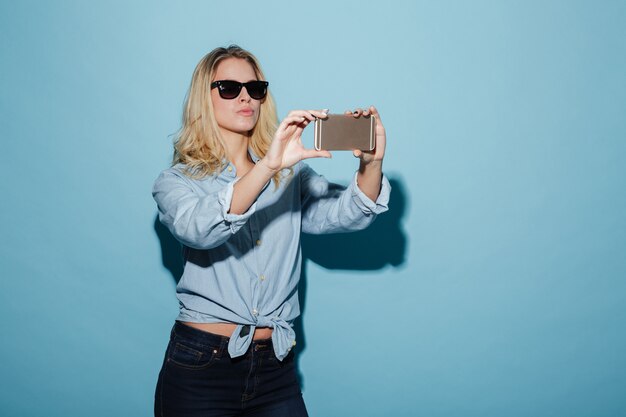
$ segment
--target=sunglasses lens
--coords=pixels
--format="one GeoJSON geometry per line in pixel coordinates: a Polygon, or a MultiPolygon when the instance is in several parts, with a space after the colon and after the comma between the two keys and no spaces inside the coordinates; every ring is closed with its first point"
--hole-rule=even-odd
{"type": "Polygon", "coordinates": [[[238,96],[242,88],[242,84],[234,81],[221,81],[219,85],[219,92],[220,96],[224,99],[233,99],[238,96]]]}
{"type": "Polygon", "coordinates": [[[245,84],[247,91],[251,98],[258,100],[262,99],[266,96],[267,90],[267,83],[263,81],[253,81],[245,84]]]}

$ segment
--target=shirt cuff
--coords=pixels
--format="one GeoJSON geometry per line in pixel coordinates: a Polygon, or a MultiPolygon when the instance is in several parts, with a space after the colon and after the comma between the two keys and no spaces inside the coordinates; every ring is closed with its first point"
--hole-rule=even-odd
{"type": "Polygon", "coordinates": [[[388,203],[391,190],[391,186],[386,176],[383,173],[381,180],[381,188],[378,197],[374,203],[358,186],[357,178],[358,176],[358,172],[354,174],[354,179],[351,184],[352,188],[352,193],[353,199],[358,207],[366,214],[379,214],[388,210],[388,203]]]}
{"type": "Polygon", "coordinates": [[[233,214],[228,212],[232,202],[234,184],[240,179],[237,178],[231,182],[223,189],[218,194],[218,201],[221,206],[221,213],[225,222],[230,228],[233,234],[237,232],[246,222],[251,215],[256,211],[256,200],[247,211],[241,214],[233,214]]]}

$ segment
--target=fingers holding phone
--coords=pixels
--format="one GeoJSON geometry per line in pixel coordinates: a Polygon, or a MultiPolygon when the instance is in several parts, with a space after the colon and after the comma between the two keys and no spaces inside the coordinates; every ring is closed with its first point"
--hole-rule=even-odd
{"type": "Polygon", "coordinates": [[[364,109],[358,108],[353,111],[346,110],[345,115],[351,115],[355,118],[359,118],[362,117],[374,119],[374,147],[371,149],[365,149],[353,148],[353,155],[356,157],[361,159],[365,164],[375,160],[381,161],[383,160],[386,146],[386,133],[377,109],[373,105],[368,108],[364,109]]]}
{"type": "Polygon", "coordinates": [[[266,164],[271,169],[276,171],[293,166],[297,162],[304,159],[319,157],[330,158],[331,156],[330,152],[323,150],[306,149],[302,143],[301,136],[304,129],[310,122],[326,118],[326,112],[317,110],[294,110],[289,113],[281,122],[277,129],[269,149],[265,156],[266,164]]]}

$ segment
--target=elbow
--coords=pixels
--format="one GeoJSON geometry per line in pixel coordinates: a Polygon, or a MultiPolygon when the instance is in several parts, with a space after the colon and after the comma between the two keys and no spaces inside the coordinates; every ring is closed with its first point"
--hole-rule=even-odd
{"type": "Polygon", "coordinates": [[[171,230],[172,233],[175,238],[184,245],[194,249],[203,250],[211,249],[221,245],[230,237],[230,233],[219,233],[215,230],[201,230],[198,228],[191,225],[174,224],[171,230]]]}
{"type": "Polygon", "coordinates": [[[357,219],[350,219],[344,223],[343,223],[341,227],[344,231],[349,232],[354,232],[363,230],[367,228],[372,224],[376,217],[376,215],[372,213],[363,213],[362,216],[357,219]]]}

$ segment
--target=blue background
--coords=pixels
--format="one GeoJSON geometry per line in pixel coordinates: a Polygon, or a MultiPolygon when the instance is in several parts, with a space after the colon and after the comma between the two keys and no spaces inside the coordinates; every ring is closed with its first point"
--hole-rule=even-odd
{"type": "MultiPolygon", "coordinates": [[[[385,170],[394,186],[391,210],[368,231],[349,237],[306,238],[299,368],[303,377],[304,394],[311,416],[607,416],[626,415],[626,112],[626,3],[620,1],[330,2],[240,2],[230,5],[207,2],[1,2],[0,7],[0,107],[1,157],[0,346],[0,416],[150,416],[154,387],[177,306],[170,246],[155,225],[156,207],[150,193],[153,180],[170,162],[173,133],[178,129],[184,96],[197,61],[212,48],[235,42],[255,53],[264,66],[281,117],[294,108],[329,108],[335,112],[376,103],[389,134],[385,170]]],[[[358,165],[352,156],[337,151],[333,160],[313,161],[312,166],[331,180],[346,183],[358,165]]]]}

